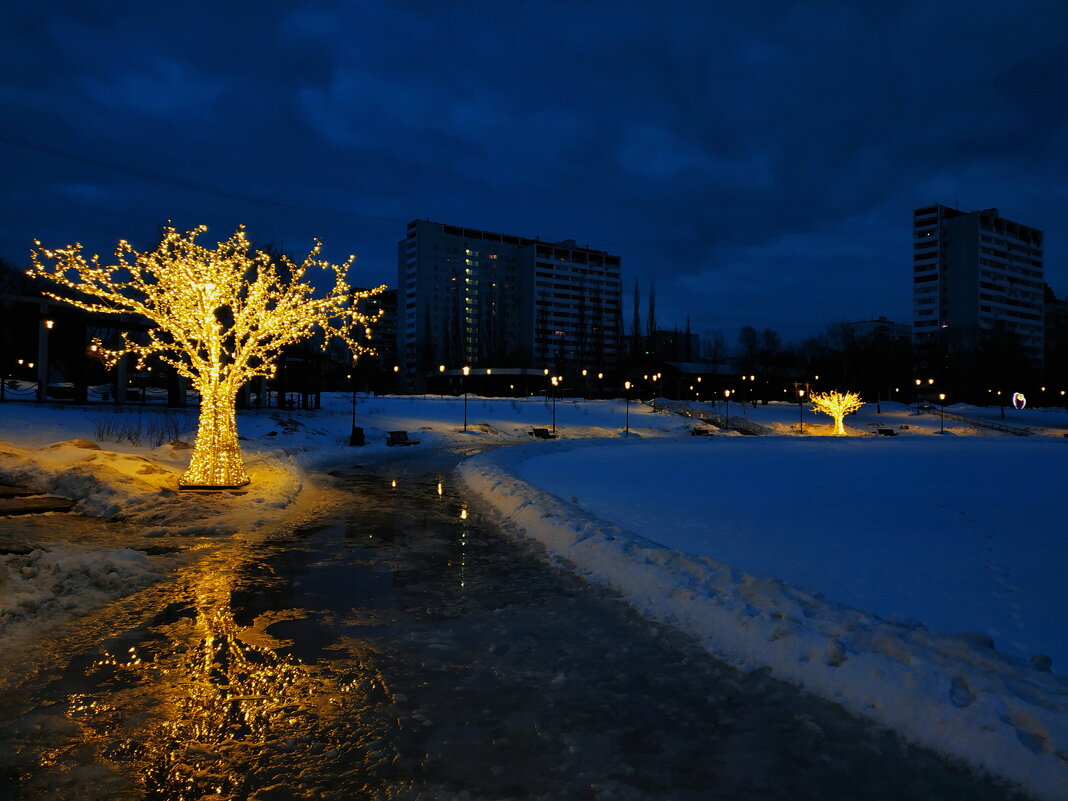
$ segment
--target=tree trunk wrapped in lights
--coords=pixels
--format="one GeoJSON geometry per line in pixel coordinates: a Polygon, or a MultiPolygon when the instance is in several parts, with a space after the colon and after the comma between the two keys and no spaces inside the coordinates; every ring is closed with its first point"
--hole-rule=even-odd
{"type": "Polygon", "coordinates": [[[834,434],[841,436],[847,435],[843,422],[845,415],[860,409],[863,403],[858,393],[840,393],[836,391],[826,393],[812,394],[810,398],[813,411],[823,413],[832,417],[835,422],[834,434]]]}
{"type": "Polygon", "coordinates": [[[324,348],[335,336],[347,344],[355,359],[367,349],[358,343],[357,334],[369,334],[368,324],[377,319],[358,312],[358,299],[383,291],[353,292],[346,279],[354,257],[337,266],[319,258],[321,243],[317,242],[302,264],[251,249],[243,227],[211,250],[194,241],[208,229],[203,225],[183,235],[168,225],[156,250],[139,254],[124,240],[117,245],[115,265],[101,266],[98,255],[86,260],[80,244],[52,251],[36,243],[30,275],[49,279],[68,293],[64,296],[47,292],[46,296],[98,314],[139,314],[153,325],[140,341],[124,333],[122,346],[109,350],[98,339],[92,344],[110,367],[128,354],[135,356],[139,368],[153,355],[191,381],[201,398],[200,418],[191,464],[178,483],[185,488],[231,488],[249,483],[237,437],[235,399],[242,386],[256,377],[274,377],[274,362],[281,348],[309,337],[317,330],[325,331],[324,348]],[[332,274],[332,287],[318,298],[307,274],[315,267],[332,274]]]}

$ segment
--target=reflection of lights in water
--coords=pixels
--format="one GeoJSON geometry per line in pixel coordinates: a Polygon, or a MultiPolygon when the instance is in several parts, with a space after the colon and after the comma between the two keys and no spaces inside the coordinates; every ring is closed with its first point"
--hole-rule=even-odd
{"type": "Polygon", "coordinates": [[[442,482],[439,481],[437,485],[437,493],[440,498],[443,494],[443,486],[442,482]]]}
{"type": "MultiPolygon", "coordinates": [[[[181,620],[165,628],[172,640],[153,657],[142,657],[134,647],[120,657],[105,652],[86,672],[97,679],[100,692],[71,695],[67,714],[82,725],[89,739],[103,740],[102,754],[135,776],[142,790],[152,797],[188,801],[210,795],[226,798],[246,797],[253,790],[282,782],[305,789],[318,797],[338,791],[339,776],[347,776],[344,790],[354,797],[377,794],[380,788],[401,789],[382,776],[395,757],[388,734],[396,721],[386,713],[392,700],[378,672],[355,653],[352,659],[317,667],[253,642],[267,636],[236,625],[231,604],[231,571],[216,565],[200,570],[194,582],[195,618],[181,620]],[[130,685],[143,684],[155,704],[145,709],[145,693],[132,694],[130,685]],[[339,759],[347,769],[338,771],[339,759]]],[[[363,651],[360,643],[349,643],[353,651],[363,651]]]]}
{"type": "Polygon", "coordinates": [[[396,479],[392,479],[390,485],[392,488],[396,488],[397,487],[397,483],[396,479]]]}
{"type": "MultiPolygon", "coordinates": [[[[461,527],[460,532],[460,565],[459,586],[463,589],[466,585],[466,555],[468,526],[465,522],[461,527]]],[[[460,516],[460,520],[466,521],[468,516],[466,507],[461,507],[460,516]]]]}

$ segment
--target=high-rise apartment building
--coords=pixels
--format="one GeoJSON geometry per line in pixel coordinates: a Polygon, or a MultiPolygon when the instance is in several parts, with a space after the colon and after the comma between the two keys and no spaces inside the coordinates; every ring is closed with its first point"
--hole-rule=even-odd
{"type": "Polygon", "coordinates": [[[408,375],[425,375],[441,364],[451,370],[461,366],[547,368],[555,370],[608,367],[619,359],[621,300],[620,257],[577,245],[572,239],[555,243],[420,220],[409,223],[405,239],[398,243],[398,357],[408,375]]]}
{"type": "Polygon", "coordinates": [[[1043,231],[1002,218],[996,208],[967,213],[941,204],[917,209],[913,213],[914,342],[919,346],[934,344],[953,349],[975,349],[985,332],[1005,331],[1014,335],[1026,353],[1037,366],[1043,360],[1043,231]]]}

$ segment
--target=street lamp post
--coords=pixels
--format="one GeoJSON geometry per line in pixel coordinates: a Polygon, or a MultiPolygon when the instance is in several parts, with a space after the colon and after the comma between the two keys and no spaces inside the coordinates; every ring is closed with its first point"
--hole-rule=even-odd
{"type": "Polygon", "coordinates": [[[629,391],[631,387],[631,383],[627,380],[624,384],[625,410],[625,436],[629,437],[629,391]]]}
{"type": "MultiPolygon", "coordinates": [[[[468,424],[467,409],[467,387],[466,382],[461,379],[463,383],[464,397],[464,420],[463,429],[466,433],[468,424]]],[[[462,369],[462,375],[466,378],[470,372],[470,367],[465,365],[462,369]]]]}
{"type": "Polygon", "coordinates": [[[355,374],[351,374],[347,376],[350,379],[352,387],[351,409],[352,425],[353,429],[355,429],[356,421],[357,390],[355,374]]]}
{"type": "Polygon", "coordinates": [[[556,394],[555,390],[558,384],[559,377],[552,375],[551,380],[552,414],[552,432],[555,437],[556,431],[556,394]]]}
{"type": "Polygon", "coordinates": [[[725,427],[729,429],[729,398],[731,393],[731,389],[724,389],[725,401],[725,427]]]}
{"type": "Polygon", "coordinates": [[[944,434],[944,409],[946,396],[945,393],[939,393],[939,397],[941,410],[940,415],[940,434],[944,434]]]}
{"type": "Polygon", "coordinates": [[[799,419],[799,434],[804,434],[803,425],[803,398],[805,393],[805,389],[799,388],[798,391],[799,419]]]}
{"type": "Polygon", "coordinates": [[[365,436],[362,427],[356,427],[357,388],[357,378],[355,372],[347,376],[352,382],[352,423],[349,444],[351,446],[365,446],[365,436]]]}

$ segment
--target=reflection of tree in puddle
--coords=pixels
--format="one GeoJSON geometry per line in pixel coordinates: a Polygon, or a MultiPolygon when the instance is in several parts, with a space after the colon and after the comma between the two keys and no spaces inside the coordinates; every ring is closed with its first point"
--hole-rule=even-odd
{"type": "Polygon", "coordinates": [[[71,697],[70,716],[82,724],[89,739],[98,741],[106,758],[135,774],[147,796],[171,799],[286,797],[292,794],[315,797],[395,797],[400,787],[389,690],[368,657],[374,654],[349,640],[346,657],[319,665],[307,664],[269,648],[281,645],[266,634],[237,626],[231,606],[232,568],[202,567],[191,579],[196,615],[158,628],[166,643],[152,655],[140,655],[134,647],[121,657],[106,654],[87,671],[99,683],[100,691],[71,697]],[[146,690],[153,699],[144,711],[146,690]]]}

